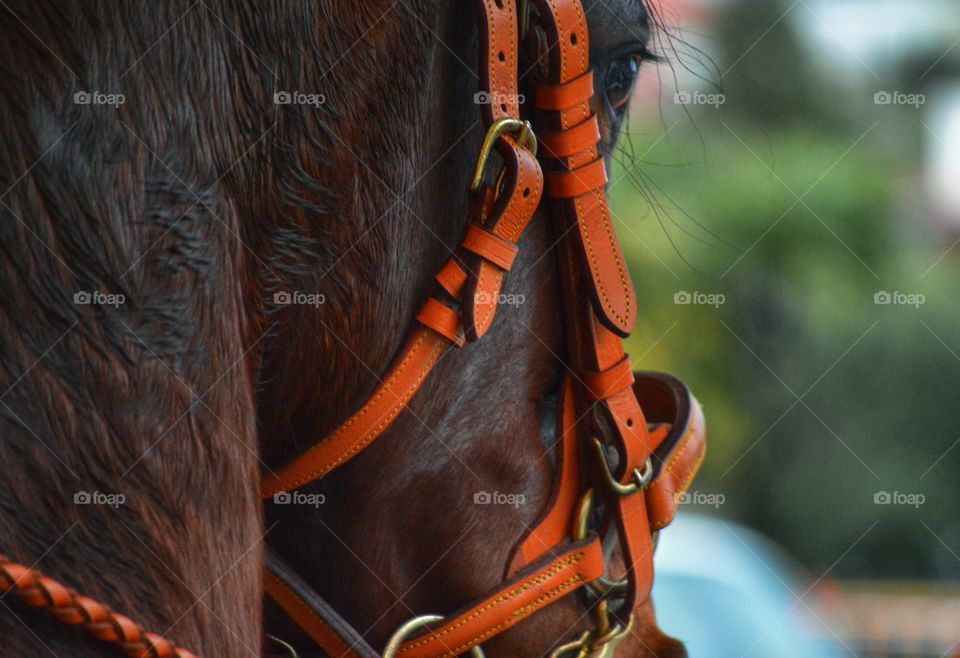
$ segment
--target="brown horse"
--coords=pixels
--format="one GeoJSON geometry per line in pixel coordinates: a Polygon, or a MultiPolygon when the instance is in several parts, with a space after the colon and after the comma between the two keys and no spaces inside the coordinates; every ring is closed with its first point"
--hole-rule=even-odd
{"type": "MultiPolygon", "coordinates": [[[[411,405],[368,452],[308,489],[323,505],[268,506],[264,525],[256,495],[257,473],[285,464],[337,425],[367,397],[402,343],[438,267],[448,258],[467,216],[466,187],[483,133],[476,103],[477,27],[471,3],[405,0],[137,4],[86,1],[68,5],[7,0],[1,44],[4,141],[2,175],[0,362],[0,552],[37,567],[205,656],[260,655],[262,537],[376,647],[414,614],[451,611],[500,583],[510,549],[544,507],[554,472],[553,427],[565,349],[553,233],[542,210],[525,234],[505,291],[524,303],[504,306],[488,338],[446,355],[411,405]],[[513,495],[517,505],[476,506],[474,495],[493,490],[513,495]]],[[[604,152],[612,152],[638,62],[649,57],[650,17],[639,0],[585,1],[604,152]]],[[[540,656],[590,625],[580,598],[571,596],[484,645],[490,656],[540,656]]],[[[0,655],[116,655],[0,599],[0,655]]],[[[659,633],[648,604],[617,655],[683,656],[682,646],[659,633]]],[[[270,609],[267,630],[296,644],[301,656],[320,655],[270,609]]]]}

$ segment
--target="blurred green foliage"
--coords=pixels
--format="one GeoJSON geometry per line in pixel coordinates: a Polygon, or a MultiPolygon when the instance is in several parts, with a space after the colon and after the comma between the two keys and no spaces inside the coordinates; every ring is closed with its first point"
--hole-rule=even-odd
{"type": "MultiPolygon", "coordinates": [[[[677,115],[669,71],[663,77],[664,114],[635,113],[610,186],[614,213],[641,302],[640,322],[627,347],[640,368],[673,371],[688,381],[704,406],[710,431],[709,456],[694,489],[727,495],[719,514],[738,518],[772,536],[819,575],[832,566],[830,577],[960,577],[960,445],[960,331],[957,326],[959,246],[945,255],[957,236],[937,230],[919,200],[917,150],[890,148],[903,133],[916,130],[917,114],[870,111],[858,116],[838,110],[837,104],[852,103],[812,73],[783,21],[722,80],[728,102],[723,108],[692,108],[690,116],[677,115]],[[926,499],[921,506],[875,504],[876,493],[921,493],[926,499]],[[882,291],[924,295],[922,306],[876,304],[875,295],[882,291]],[[674,303],[677,292],[723,294],[723,305],[674,303]]],[[[776,3],[752,1],[735,6],[721,24],[722,68],[738,58],[783,11],[776,3]]]]}

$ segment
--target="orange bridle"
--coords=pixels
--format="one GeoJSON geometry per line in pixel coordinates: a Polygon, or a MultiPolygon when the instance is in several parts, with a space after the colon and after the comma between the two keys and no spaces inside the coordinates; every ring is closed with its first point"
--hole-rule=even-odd
{"type": "MultiPolygon", "coordinates": [[[[375,441],[410,402],[446,349],[481,339],[493,323],[503,283],[517,253],[517,242],[547,193],[555,220],[571,370],[562,387],[558,428],[560,440],[559,472],[549,506],[513,551],[506,581],[485,597],[448,616],[417,617],[397,631],[381,655],[390,658],[437,658],[470,652],[481,656],[480,644],[584,585],[592,591],[596,628],[554,650],[554,655],[604,656],[629,629],[633,610],[648,599],[653,579],[654,534],[672,521],[679,499],[702,462],[705,449],[704,421],[697,403],[679,381],[666,375],[635,374],[620,340],[633,330],[637,300],[610,217],[605,190],[607,177],[597,118],[589,104],[594,93],[586,19],[580,0],[534,0],[540,18],[530,32],[535,37],[547,81],[535,89],[536,122],[546,133],[536,138],[530,123],[520,119],[518,76],[520,44],[528,9],[525,0],[477,0],[481,40],[481,86],[492,102],[482,108],[487,129],[471,190],[474,196],[471,215],[458,249],[436,276],[436,287],[417,315],[417,323],[374,395],[338,428],[291,463],[261,481],[261,496],[266,501],[314,482],[350,460],[375,441]],[[592,509],[600,504],[615,530],[627,571],[621,581],[608,580],[601,538],[588,528],[592,509]],[[483,182],[490,151],[495,148],[503,164],[494,186],[483,182]],[[545,172],[535,157],[539,141],[545,172]]],[[[371,658],[380,654],[272,552],[265,577],[266,593],[329,655],[371,658]]]]}
{"type": "MultiPolygon", "coordinates": [[[[636,298],[612,223],[605,193],[607,178],[597,119],[590,106],[593,90],[586,19],[580,0],[533,0],[540,18],[529,34],[535,38],[547,80],[534,91],[545,173],[536,157],[538,141],[529,122],[520,120],[518,66],[521,36],[527,32],[528,0],[478,0],[481,39],[481,85],[493,101],[483,109],[487,131],[473,184],[474,208],[458,250],[436,276],[437,288],[418,313],[416,326],[375,394],[334,432],[275,474],[262,479],[263,500],[308,485],[350,460],[378,438],[414,396],[446,349],[480,339],[492,325],[503,283],[517,253],[516,243],[547,193],[556,227],[570,366],[575,375],[565,378],[560,397],[558,474],[548,508],[515,547],[507,567],[508,579],[487,596],[445,617],[430,615],[414,618],[397,631],[380,654],[272,552],[268,557],[264,590],[326,653],[343,658],[433,658],[482,653],[479,645],[579,588],[589,588],[596,627],[569,642],[558,641],[552,656],[610,657],[617,641],[629,631],[634,609],[647,600],[652,586],[654,536],[673,519],[677,505],[705,455],[705,428],[700,408],[681,382],[667,375],[634,373],[620,341],[631,332],[636,314],[636,298]],[[608,579],[600,535],[590,530],[591,510],[600,507],[617,537],[627,570],[620,581],[608,579]],[[503,164],[494,187],[483,182],[488,158],[495,147],[503,164]]],[[[30,606],[49,609],[60,622],[81,626],[135,658],[197,658],[107,607],[0,554],[0,592],[12,591],[30,606]]]]}

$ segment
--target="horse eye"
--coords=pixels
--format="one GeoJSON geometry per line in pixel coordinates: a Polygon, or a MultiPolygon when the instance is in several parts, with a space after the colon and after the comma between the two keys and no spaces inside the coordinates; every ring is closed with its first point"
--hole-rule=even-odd
{"type": "Polygon", "coordinates": [[[640,68],[642,56],[635,54],[614,59],[607,67],[604,78],[604,91],[607,101],[614,110],[620,110],[629,100],[640,68]]]}

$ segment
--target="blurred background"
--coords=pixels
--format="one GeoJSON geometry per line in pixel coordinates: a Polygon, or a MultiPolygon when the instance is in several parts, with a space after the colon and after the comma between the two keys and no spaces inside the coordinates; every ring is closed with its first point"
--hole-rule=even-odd
{"type": "Polygon", "coordinates": [[[643,306],[629,352],[640,368],[673,371],[689,383],[706,410],[710,438],[707,461],[686,500],[676,527],[663,534],[654,600],[664,629],[686,639],[692,656],[960,656],[960,172],[960,2],[950,0],[660,0],[657,52],[668,61],[644,68],[611,186],[613,211],[643,306]]]}

